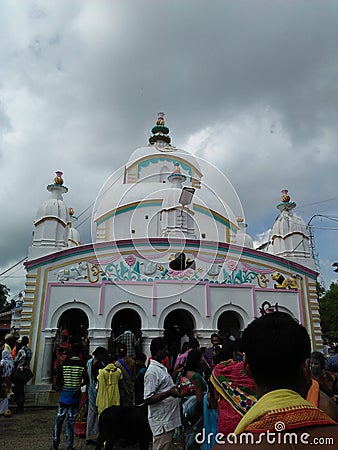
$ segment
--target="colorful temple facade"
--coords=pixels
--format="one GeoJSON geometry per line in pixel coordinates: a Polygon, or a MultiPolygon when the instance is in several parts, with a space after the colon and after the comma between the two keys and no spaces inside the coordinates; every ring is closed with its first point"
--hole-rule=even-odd
{"type": "Polygon", "coordinates": [[[269,243],[263,250],[254,250],[252,238],[247,234],[240,203],[229,182],[217,169],[205,165],[190,153],[172,146],[163,113],[159,113],[148,144],[135,150],[126,164],[106,181],[95,203],[92,224],[92,243],[81,244],[79,234],[74,225],[74,212],[66,206],[63,196],[67,193],[61,172],[57,172],[54,182],[47,187],[51,197],[39,206],[35,221],[33,241],[28,253],[26,284],[21,316],[20,335],[29,335],[33,354],[34,387],[38,390],[51,385],[53,349],[56,337],[66,328],[70,333],[89,337],[90,351],[100,345],[107,346],[110,338],[119,333],[119,324],[124,323],[142,338],[143,352],[149,353],[150,340],[176,325],[187,334],[194,334],[203,345],[208,345],[211,333],[217,330],[223,334],[230,333],[237,338],[252,319],[275,308],[289,313],[308,329],[314,349],[321,349],[322,342],[319,311],[316,292],[316,271],[309,250],[309,240],[303,220],[294,213],[295,204],[284,189],[279,207],[280,213],[272,227],[269,243]]]}

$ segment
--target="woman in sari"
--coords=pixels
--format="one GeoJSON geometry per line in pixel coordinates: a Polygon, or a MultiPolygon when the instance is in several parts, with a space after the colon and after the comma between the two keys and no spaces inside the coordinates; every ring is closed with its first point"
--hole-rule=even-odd
{"type": "Polygon", "coordinates": [[[207,389],[206,383],[198,370],[201,366],[202,356],[200,350],[192,350],[188,353],[184,369],[180,377],[178,387],[183,398],[182,399],[182,420],[184,440],[184,446],[185,450],[199,449],[201,447],[196,443],[195,438],[196,434],[202,431],[203,423],[203,396],[207,389]]]}
{"type": "Polygon", "coordinates": [[[97,392],[97,378],[99,370],[104,368],[106,366],[108,358],[108,351],[103,347],[97,347],[93,353],[93,357],[87,361],[87,371],[89,379],[88,390],[87,388],[88,396],[88,411],[87,415],[86,438],[87,443],[95,442],[98,437],[98,409],[96,404],[97,392]]]}
{"type": "Polygon", "coordinates": [[[219,355],[221,362],[216,365],[213,370],[210,379],[218,394],[219,398],[218,409],[219,413],[218,418],[218,432],[225,436],[233,432],[243,416],[257,400],[253,379],[249,378],[244,372],[243,367],[243,362],[238,362],[236,356],[236,348],[234,342],[230,341],[225,341],[219,355]]]}

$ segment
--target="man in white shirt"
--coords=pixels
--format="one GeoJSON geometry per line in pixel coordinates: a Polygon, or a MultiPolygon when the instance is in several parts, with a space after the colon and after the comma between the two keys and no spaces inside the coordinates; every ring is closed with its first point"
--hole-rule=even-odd
{"type": "Polygon", "coordinates": [[[150,347],[152,358],[149,366],[145,374],[144,383],[144,399],[146,404],[148,404],[148,416],[149,424],[153,434],[153,450],[169,450],[172,445],[174,432],[175,428],[181,426],[180,407],[178,398],[180,395],[172,379],[165,366],[160,362],[166,357],[166,345],[164,339],[159,337],[152,340],[150,347]]]}

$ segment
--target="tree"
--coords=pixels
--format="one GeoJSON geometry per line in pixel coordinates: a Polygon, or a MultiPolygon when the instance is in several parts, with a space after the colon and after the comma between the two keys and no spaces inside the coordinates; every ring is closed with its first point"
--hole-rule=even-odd
{"type": "Polygon", "coordinates": [[[319,300],[320,314],[321,318],[321,322],[323,334],[333,341],[338,341],[338,282],[332,282],[329,289],[319,300]]]}
{"type": "Polygon", "coordinates": [[[10,289],[6,286],[2,284],[0,284],[0,309],[4,306],[5,306],[7,302],[7,298],[9,294],[10,289]]]}

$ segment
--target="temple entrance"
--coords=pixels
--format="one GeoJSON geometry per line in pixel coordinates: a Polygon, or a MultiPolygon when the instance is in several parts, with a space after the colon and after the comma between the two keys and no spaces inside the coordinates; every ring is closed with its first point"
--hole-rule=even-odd
{"type": "Polygon", "coordinates": [[[122,332],[128,329],[135,334],[139,333],[141,328],[141,318],[137,312],[130,308],[126,308],[119,311],[113,316],[111,326],[113,332],[115,337],[119,336],[122,332]]]}
{"type": "Polygon", "coordinates": [[[81,342],[83,338],[87,337],[88,328],[89,324],[88,318],[85,312],[78,308],[73,308],[64,312],[61,316],[58,323],[58,330],[60,334],[65,330],[67,331],[70,342],[75,341],[81,342]]]}
{"type": "Polygon", "coordinates": [[[243,327],[243,321],[241,317],[237,313],[230,311],[226,311],[221,314],[219,318],[217,323],[217,327],[219,331],[220,336],[224,339],[228,339],[232,335],[237,339],[241,337],[241,331],[240,331],[243,327]]]}
{"type": "Polygon", "coordinates": [[[135,351],[138,355],[142,350],[142,342],[141,323],[141,319],[139,314],[134,310],[130,308],[126,308],[119,311],[113,316],[111,326],[111,337],[108,343],[108,350],[110,355],[116,355],[116,348],[117,344],[114,340],[128,330],[131,331],[135,336],[136,343],[135,346],[135,351]]]}
{"type": "Polygon", "coordinates": [[[72,346],[76,343],[81,345],[81,349],[80,356],[83,361],[87,361],[90,357],[89,352],[88,328],[89,324],[88,318],[85,312],[78,308],[71,308],[62,314],[58,322],[58,327],[54,341],[52,361],[52,382],[55,389],[60,389],[62,382],[62,378],[60,368],[65,361],[72,350],[72,346]]]}
{"type": "Polygon", "coordinates": [[[195,322],[192,315],[184,309],[177,309],[177,310],[170,312],[165,319],[164,324],[164,336],[167,342],[169,354],[170,354],[171,367],[173,367],[177,356],[181,351],[183,343],[193,336],[193,331],[195,328],[195,322]]]}

